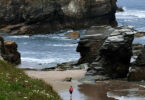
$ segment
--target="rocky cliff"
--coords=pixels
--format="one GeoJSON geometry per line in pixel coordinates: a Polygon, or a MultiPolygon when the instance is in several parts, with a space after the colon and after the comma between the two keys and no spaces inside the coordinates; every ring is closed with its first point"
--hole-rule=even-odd
{"type": "Polygon", "coordinates": [[[0,25],[1,31],[9,32],[15,34],[25,34],[44,33],[53,32],[62,29],[70,28],[75,29],[85,28],[94,25],[100,25],[105,24],[109,25],[116,26],[117,24],[115,17],[115,13],[117,8],[116,5],[116,0],[0,0],[0,25]]]}
{"type": "Polygon", "coordinates": [[[1,36],[0,39],[0,58],[10,63],[15,64],[20,64],[21,62],[20,54],[17,50],[17,44],[13,41],[4,41],[4,40],[1,36]]]}

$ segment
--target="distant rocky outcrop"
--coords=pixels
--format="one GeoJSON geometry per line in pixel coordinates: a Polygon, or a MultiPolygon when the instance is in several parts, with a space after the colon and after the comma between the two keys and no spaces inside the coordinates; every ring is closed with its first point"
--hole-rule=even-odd
{"type": "Polygon", "coordinates": [[[79,39],[80,37],[80,33],[78,32],[72,32],[68,33],[68,38],[71,39],[79,39]]]}
{"type": "Polygon", "coordinates": [[[61,29],[71,28],[72,29],[79,29],[89,27],[93,25],[106,25],[104,24],[115,26],[117,25],[115,14],[117,8],[116,3],[117,0],[0,0],[0,25],[1,31],[8,32],[14,34],[28,34],[45,33],[57,31],[61,29]]]}
{"type": "Polygon", "coordinates": [[[5,41],[5,43],[2,37],[0,37],[0,57],[4,60],[8,61],[9,63],[16,64],[20,64],[21,62],[20,54],[17,50],[17,44],[13,41],[5,41]]]}
{"type": "Polygon", "coordinates": [[[132,42],[134,38],[134,33],[137,32],[133,29],[129,27],[121,27],[113,28],[106,26],[97,26],[97,27],[90,28],[86,33],[88,34],[83,37],[84,38],[81,38],[78,46],[77,51],[80,52],[81,57],[79,61],[79,63],[89,63],[89,68],[87,74],[98,75],[106,75],[112,78],[120,78],[127,77],[127,74],[129,69],[131,56],[132,56],[132,42]],[[98,32],[99,27],[100,27],[100,30],[98,32]],[[94,31],[95,29],[96,28],[96,31],[94,31]],[[90,35],[87,35],[89,34],[90,32],[90,35]]]}

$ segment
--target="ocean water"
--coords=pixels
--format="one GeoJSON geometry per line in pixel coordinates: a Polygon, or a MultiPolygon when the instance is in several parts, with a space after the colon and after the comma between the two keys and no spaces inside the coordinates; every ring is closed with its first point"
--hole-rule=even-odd
{"type": "MultiPolygon", "coordinates": [[[[59,63],[61,63],[71,61],[78,60],[80,56],[79,53],[76,52],[76,49],[78,40],[72,40],[67,38],[66,34],[73,31],[74,30],[69,30],[67,31],[60,31],[57,33],[41,35],[26,36],[22,35],[23,36],[15,35],[3,35],[4,39],[7,40],[11,40],[15,41],[18,45],[18,50],[21,54],[21,58],[22,62],[18,67],[22,68],[39,69],[47,68],[55,66],[59,63]]],[[[82,29],[81,33],[85,32],[82,29]]]]}
{"type": "MultiPolygon", "coordinates": [[[[118,3],[117,3],[120,8],[121,6],[124,10],[124,12],[120,12],[116,13],[116,16],[118,23],[119,26],[125,25],[126,27],[126,25],[133,26],[136,30],[145,32],[145,0],[118,0],[118,3]]],[[[134,42],[135,43],[139,43],[145,45],[145,37],[143,37],[139,38],[134,39],[133,43],[134,42]]]]}
{"type": "Polygon", "coordinates": [[[135,29],[141,31],[145,31],[145,0],[118,0],[118,6],[123,8],[124,10],[124,12],[120,12],[116,13],[116,16],[118,23],[119,26],[125,25],[134,26],[135,29]]]}

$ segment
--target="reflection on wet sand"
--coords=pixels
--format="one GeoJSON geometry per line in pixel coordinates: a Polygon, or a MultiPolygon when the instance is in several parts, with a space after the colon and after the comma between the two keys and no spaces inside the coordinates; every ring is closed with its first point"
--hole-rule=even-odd
{"type": "Polygon", "coordinates": [[[70,96],[69,91],[61,92],[60,95],[61,96],[63,100],[88,100],[86,96],[82,93],[79,91],[78,87],[74,87],[74,91],[72,95],[72,99],[70,96]]]}
{"type": "Polygon", "coordinates": [[[87,100],[116,100],[112,98],[108,98],[106,92],[107,94],[107,88],[105,87],[105,83],[104,86],[101,82],[100,84],[95,85],[97,84],[83,84],[79,86],[80,88],[80,92],[85,94],[88,98],[89,96],[89,99],[87,100]]]}
{"type": "Polygon", "coordinates": [[[108,81],[103,81],[97,82],[93,84],[89,83],[85,83],[78,86],[79,87],[74,87],[74,91],[71,99],[69,92],[70,91],[67,91],[60,93],[60,95],[63,99],[64,100],[145,100],[145,82],[130,82],[119,80],[110,80],[108,81]]]}
{"type": "Polygon", "coordinates": [[[86,100],[145,100],[145,88],[140,86],[139,84],[143,84],[140,82],[131,82],[116,80],[111,80],[113,81],[108,81],[98,82],[95,84],[83,84],[79,86],[79,90],[81,94],[82,93],[86,96],[89,98],[86,100]],[[135,98],[139,98],[140,99],[135,99],[135,98]],[[112,95],[109,95],[110,94],[112,95]]]}

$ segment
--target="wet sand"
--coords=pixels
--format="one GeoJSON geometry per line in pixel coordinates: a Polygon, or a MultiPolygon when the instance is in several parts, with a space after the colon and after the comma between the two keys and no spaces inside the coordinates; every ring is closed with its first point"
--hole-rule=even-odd
{"type": "Polygon", "coordinates": [[[143,82],[130,82],[119,80],[112,80],[108,81],[104,81],[98,82],[94,84],[85,84],[79,85],[80,89],[78,90],[90,99],[87,100],[145,100],[145,88],[140,86],[142,85],[140,84],[144,84],[143,87],[144,85],[145,87],[145,82],[141,83],[143,82]]]}

